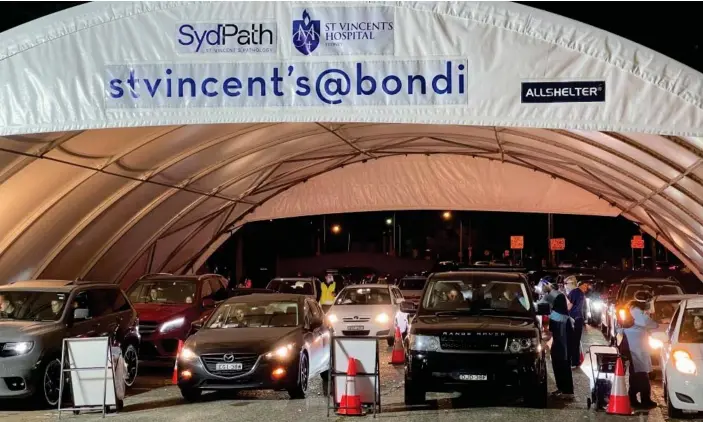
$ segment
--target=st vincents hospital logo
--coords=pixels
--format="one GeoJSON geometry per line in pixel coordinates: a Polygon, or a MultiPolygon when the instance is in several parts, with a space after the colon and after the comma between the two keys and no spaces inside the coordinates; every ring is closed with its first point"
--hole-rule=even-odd
{"type": "Polygon", "coordinates": [[[307,10],[303,10],[302,19],[294,20],[292,28],[293,43],[296,49],[301,53],[305,55],[310,55],[319,46],[321,34],[321,20],[312,20],[307,10]]]}

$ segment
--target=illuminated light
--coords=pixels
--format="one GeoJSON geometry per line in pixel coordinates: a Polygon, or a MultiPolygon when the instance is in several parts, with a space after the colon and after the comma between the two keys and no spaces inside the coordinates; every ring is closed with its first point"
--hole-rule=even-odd
{"type": "Polygon", "coordinates": [[[337,224],[332,226],[331,231],[336,234],[340,233],[341,231],[341,226],[337,224]]]}
{"type": "Polygon", "coordinates": [[[393,222],[391,218],[387,218],[389,219],[386,219],[386,224],[388,225],[392,225],[392,221],[393,222]]]}
{"type": "Polygon", "coordinates": [[[387,323],[389,320],[388,314],[382,313],[375,318],[376,322],[381,323],[387,323]]]}
{"type": "Polygon", "coordinates": [[[327,318],[330,323],[334,323],[338,322],[338,319],[336,315],[334,314],[330,314],[326,316],[328,317],[327,318]]]}
{"type": "Polygon", "coordinates": [[[447,211],[445,211],[444,213],[443,211],[442,218],[446,220],[452,219],[451,218],[452,216],[451,212],[447,211]]]}
{"type": "Polygon", "coordinates": [[[618,312],[619,317],[621,321],[624,321],[626,319],[627,315],[626,311],[624,309],[620,309],[618,312]]]}
{"type": "Polygon", "coordinates": [[[265,357],[268,359],[275,357],[280,359],[284,359],[290,356],[290,352],[293,348],[294,345],[292,343],[284,346],[282,346],[273,351],[266,354],[265,357]]]}
{"type": "Polygon", "coordinates": [[[662,341],[650,336],[649,339],[649,344],[651,348],[655,349],[659,349],[663,347],[663,343],[662,341]]]}
{"type": "Polygon", "coordinates": [[[675,362],[675,366],[678,371],[684,374],[695,375],[697,371],[696,365],[691,358],[689,353],[682,350],[678,350],[673,353],[673,357],[675,362]]]}
{"type": "Polygon", "coordinates": [[[188,379],[190,379],[192,376],[192,372],[188,370],[185,370],[181,372],[181,378],[188,379]]]}
{"type": "Polygon", "coordinates": [[[190,349],[188,348],[183,348],[180,353],[178,357],[179,359],[184,361],[188,361],[192,360],[198,356],[190,349]]]}
{"type": "Polygon", "coordinates": [[[278,367],[280,368],[276,368],[272,373],[272,376],[275,378],[279,378],[283,377],[286,373],[285,369],[278,367]]]}

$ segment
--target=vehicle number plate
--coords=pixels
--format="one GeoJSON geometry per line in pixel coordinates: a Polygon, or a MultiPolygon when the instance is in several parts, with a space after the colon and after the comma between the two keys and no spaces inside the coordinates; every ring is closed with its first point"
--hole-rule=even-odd
{"type": "Polygon", "coordinates": [[[241,363],[219,363],[215,366],[216,371],[239,371],[243,369],[243,364],[241,363]]]}
{"type": "Polygon", "coordinates": [[[488,379],[487,375],[469,374],[460,374],[459,376],[460,380],[465,381],[487,381],[488,379]]]}
{"type": "Polygon", "coordinates": [[[346,328],[350,331],[362,331],[364,330],[364,326],[362,325],[351,325],[346,328]]]}

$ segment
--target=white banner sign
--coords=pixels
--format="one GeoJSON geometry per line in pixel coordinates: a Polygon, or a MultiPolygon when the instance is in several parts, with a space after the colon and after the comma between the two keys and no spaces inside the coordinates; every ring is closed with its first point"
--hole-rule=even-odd
{"type": "Polygon", "coordinates": [[[308,8],[292,8],[292,41],[294,49],[301,55],[327,56],[332,55],[394,55],[394,14],[393,9],[384,7],[308,7],[308,8]]]}
{"type": "Polygon", "coordinates": [[[388,61],[354,62],[309,62],[282,64],[276,63],[218,63],[118,65],[107,66],[105,86],[106,91],[105,105],[107,109],[204,108],[330,106],[400,106],[463,105],[467,104],[467,60],[394,60],[388,61]]]}

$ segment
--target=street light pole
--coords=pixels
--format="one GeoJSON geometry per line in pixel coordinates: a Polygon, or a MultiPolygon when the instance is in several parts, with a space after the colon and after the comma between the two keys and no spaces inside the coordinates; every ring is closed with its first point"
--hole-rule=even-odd
{"type": "Polygon", "coordinates": [[[348,252],[350,252],[351,238],[351,232],[348,232],[348,252]]]}

